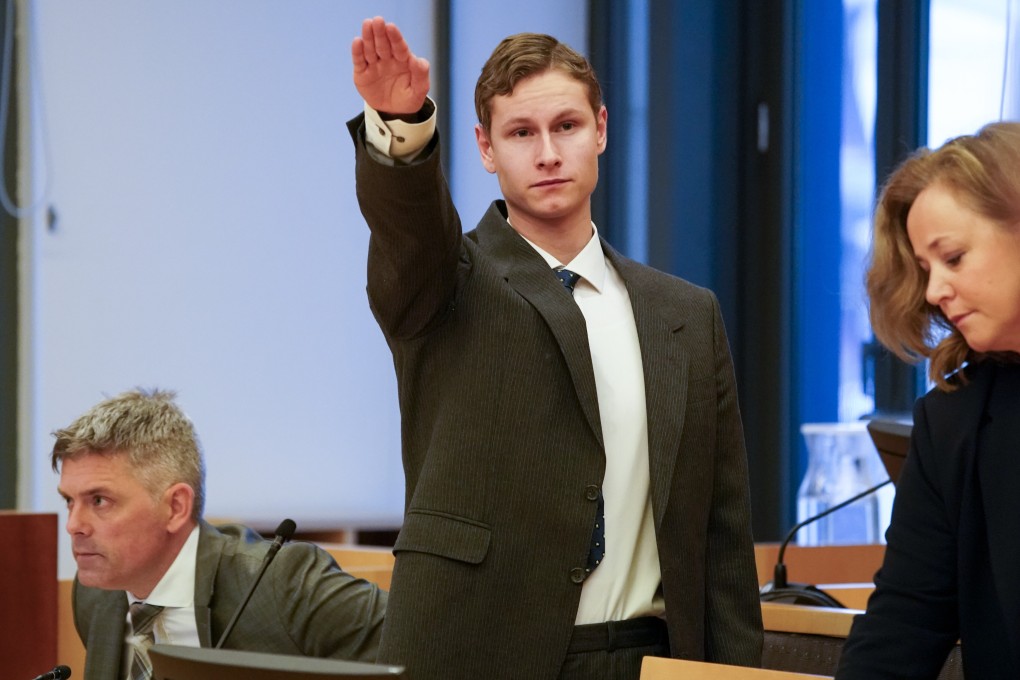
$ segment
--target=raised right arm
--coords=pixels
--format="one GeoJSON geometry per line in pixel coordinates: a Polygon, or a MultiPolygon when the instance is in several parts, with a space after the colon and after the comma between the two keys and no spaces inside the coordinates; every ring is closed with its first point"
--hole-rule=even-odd
{"type": "MultiPolygon", "coordinates": [[[[448,310],[455,294],[461,235],[460,222],[439,163],[438,133],[411,164],[383,159],[366,145],[367,119],[359,117],[349,123],[356,149],[356,174],[358,203],[371,231],[368,266],[368,291],[372,310],[388,339],[407,339],[426,333],[448,310]]],[[[362,23],[362,34],[351,43],[355,85],[367,104],[385,117],[398,117],[409,121],[425,108],[428,88],[428,61],[413,55],[398,28],[377,17],[362,23]]],[[[379,149],[392,157],[391,149],[379,149]]]]}

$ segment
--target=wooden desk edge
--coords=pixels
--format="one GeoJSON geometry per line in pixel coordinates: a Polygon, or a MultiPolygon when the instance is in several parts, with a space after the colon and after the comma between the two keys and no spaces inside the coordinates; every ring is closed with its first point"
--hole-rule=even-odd
{"type": "Polygon", "coordinates": [[[641,674],[641,680],[680,680],[684,678],[697,678],[705,680],[743,680],[753,678],[757,680],[791,680],[796,679],[827,678],[831,680],[831,676],[816,675],[766,669],[753,668],[677,659],[668,659],[648,656],[643,659],[641,674]]]}
{"type": "Polygon", "coordinates": [[[834,637],[846,637],[849,633],[854,617],[863,613],[861,609],[843,609],[797,605],[771,602],[762,602],[761,607],[764,627],[766,631],[786,632],[819,635],[834,637]]]}

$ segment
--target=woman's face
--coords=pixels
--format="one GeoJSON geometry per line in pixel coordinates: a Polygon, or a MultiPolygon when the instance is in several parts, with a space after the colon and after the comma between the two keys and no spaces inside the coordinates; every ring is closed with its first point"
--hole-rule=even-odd
{"type": "Polygon", "coordinates": [[[907,218],[907,232],[919,265],[928,275],[926,298],[929,303],[940,308],[945,317],[961,332],[970,348],[980,352],[1007,351],[1020,352],[1020,224],[1009,230],[972,210],[959,201],[951,190],[938,182],[921,191],[913,204],[907,218]]]}

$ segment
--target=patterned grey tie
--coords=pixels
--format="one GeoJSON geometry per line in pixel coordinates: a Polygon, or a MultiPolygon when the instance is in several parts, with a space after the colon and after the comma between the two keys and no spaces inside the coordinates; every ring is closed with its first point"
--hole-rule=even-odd
{"type": "Polygon", "coordinates": [[[149,680],[152,676],[152,668],[148,653],[149,648],[154,644],[154,636],[152,631],[156,618],[163,609],[163,607],[135,601],[131,604],[129,610],[133,634],[131,638],[131,657],[127,680],[149,680]]]}
{"type": "MultiPolygon", "coordinates": [[[[605,540],[604,499],[600,487],[597,497],[597,512],[590,543],[590,548],[585,571],[590,574],[593,570],[599,566],[605,555],[605,540]]],[[[574,291],[574,287],[579,279],[580,275],[560,266],[553,271],[564,286],[572,295],[574,291]]]]}

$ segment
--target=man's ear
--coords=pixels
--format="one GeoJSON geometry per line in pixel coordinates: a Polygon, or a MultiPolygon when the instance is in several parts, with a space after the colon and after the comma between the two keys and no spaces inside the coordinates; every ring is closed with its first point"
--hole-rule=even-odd
{"type": "Polygon", "coordinates": [[[495,173],[496,170],[493,158],[493,148],[489,136],[480,123],[475,125],[476,140],[480,154],[482,163],[486,170],[490,173],[495,173]]]}
{"type": "Polygon", "coordinates": [[[608,117],[607,108],[603,105],[600,109],[596,117],[597,129],[597,146],[598,154],[603,153],[606,148],[607,142],[607,121],[608,117]]]}
{"type": "Polygon", "coordinates": [[[167,528],[172,534],[191,524],[195,493],[191,486],[183,482],[179,482],[166,489],[163,499],[168,512],[167,519],[167,528]]]}

